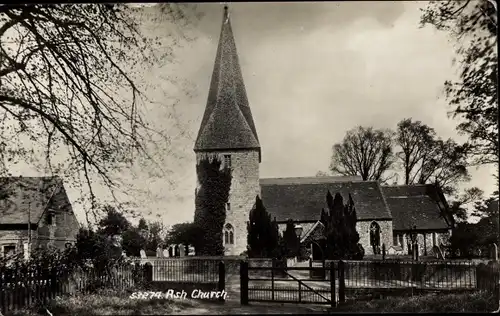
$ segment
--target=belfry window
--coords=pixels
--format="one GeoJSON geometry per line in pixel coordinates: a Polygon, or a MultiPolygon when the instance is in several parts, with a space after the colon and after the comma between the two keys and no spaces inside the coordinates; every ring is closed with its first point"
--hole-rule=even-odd
{"type": "Polygon", "coordinates": [[[232,225],[228,223],[228,224],[225,225],[224,230],[224,243],[227,244],[234,244],[234,230],[232,225]]]}
{"type": "Polygon", "coordinates": [[[231,168],[231,155],[224,155],[224,163],[225,167],[230,168],[231,168]]]}

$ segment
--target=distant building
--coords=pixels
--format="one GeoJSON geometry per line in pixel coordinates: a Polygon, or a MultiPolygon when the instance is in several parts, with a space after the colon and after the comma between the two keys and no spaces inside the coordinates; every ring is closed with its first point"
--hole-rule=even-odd
{"type": "Polygon", "coordinates": [[[10,177],[0,179],[0,256],[22,252],[26,254],[31,250],[51,246],[62,250],[69,244],[74,244],[79,229],[79,225],[64,187],[63,181],[57,177],[10,177]]]}
{"type": "Polygon", "coordinates": [[[305,246],[313,245],[315,238],[319,238],[321,227],[319,221],[322,208],[326,208],[326,195],[329,190],[332,195],[341,193],[345,202],[351,193],[358,217],[357,230],[366,254],[373,254],[374,242],[380,251],[383,244],[394,252],[407,253],[410,228],[414,228],[418,235],[421,254],[430,254],[433,246],[439,246],[449,233],[453,224],[452,219],[448,214],[448,206],[442,192],[433,185],[384,187],[375,181],[362,181],[357,177],[327,177],[260,179],[259,170],[262,154],[260,145],[245,89],[228,12],[226,7],[206,107],[194,148],[198,160],[204,157],[216,155],[227,166],[232,170],[232,181],[229,200],[226,206],[226,222],[223,229],[223,239],[226,255],[239,255],[247,249],[247,223],[250,211],[254,206],[256,196],[260,195],[267,210],[278,221],[281,232],[285,228],[287,219],[292,219],[303,228],[301,240],[305,246]]]}

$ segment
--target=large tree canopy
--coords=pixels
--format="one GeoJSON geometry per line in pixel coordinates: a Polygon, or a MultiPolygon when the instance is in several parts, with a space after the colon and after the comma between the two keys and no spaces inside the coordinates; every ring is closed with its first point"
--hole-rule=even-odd
{"type": "Polygon", "coordinates": [[[393,162],[392,132],[388,130],[376,130],[370,127],[366,128],[360,126],[347,132],[342,142],[334,145],[330,169],[334,173],[344,175],[361,176],[363,180],[387,180],[384,176],[385,172],[389,170],[393,162]]]}
{"type": "Polygon", "coordinates": [[[445,82],[445,92],[453,109],[452,114],[461,120],[456,129],[469,137],[470,149],[475,162],[481,164],[498,164],[499,159],[498,132],[498,114],[497,91],[498,82],[497,19],[497,0],[461,1],[449,0],[447,1],[432,1],[424,11],[421,20],[422,25],[431,24],[439,30],[447,31],[456,40],[460,75],[458,80],[445,82]]]}
{"type": "Polygon", "coordinates": [[[469,179],[469,174],[467,168],[467,146],[458,144],[451,139],[443,140],[437,137],[433,128],[426,125],[419,121],[413,121],[410,119],[404,119],[398,123],[396,135],[396,143],[400,149],[396,154],[401,163],[405,184],[416,184],[435,183],[439,185],[445,193],[453,193],[456,189],[458,183],[469,179]]]}
{"type": "MultiPolygon", "coordinates": [[[[87,183],[93,198],[92,174],[98,175],[103,183],[112,189],[117,188],[112,173],[128,166],[138,157],[151,158],[147,144],[154,144],[150,140],[168,141],[167,137],[150,126],[143,116],[142,106],[147,100],[140,85],[140,76],[154,65],[158,65],[165,55],[156,49],[161,43],[141,33],[137,10],[126,4],[51,4],[27,5],[0,5],[0,162],[26,160],[33,166],[38,161],[46,173],[54,173],[87,183]],[[30,150],[27,142],[33,143],[35,148],[30,150]],[[66,151],[69,156],[61,158],[66,151]]],[[[164,5],[160,8],[168,17],[177,18],[179,10],[169,9],[169,5],[164,5]]]]}

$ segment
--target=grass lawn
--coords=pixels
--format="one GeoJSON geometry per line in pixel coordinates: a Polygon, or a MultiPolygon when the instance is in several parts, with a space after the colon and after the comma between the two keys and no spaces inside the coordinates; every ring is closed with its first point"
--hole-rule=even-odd
{"type": "Polygon", "coordinates": [[[332,312],[378,312],[382,313],[399,312],[411,312],[424,313],[429,312],[433,313],[442,312],[492,312],[498,309],[498,302],[496,302],[494,297],[491,293],[481,292],[471,292],[473,293],[455,294],[439,294],[441,295],[430,294],[421,296],[405,297],[395,297],[384,299],[380,299],[365,301],[356,301],[337,308],[332,312]]]}
{"type": "MultiPolygon", "coordinates": [[[[384,313],[397,312],[491,312],[497,309],[497,304],[492,296],[485,293],[478,293],[430,295],[409,297],[397,297],[386,299],[353,302],[331,310],[326,306],[290,304],[274,304],[256,303],[246,306],[241,306],[238,301],[230,300],[224,304],[198,300],[167,300],[163,299],[143,300],[135,300],[127,298],[129,294],[108,291],[104,291],[97,294],[58,298],[52,302],[48,308],[53,315],[146,315],[181,315],[214,314],[222,315],[227,314],[286,314],[309,313],[324,313],[329,311],[333,313],[360,312],[380,312],[384,313]]],[[[40,315],[39,311],[24,310],[11,314],[4,315],[40,315]]],[[[44,315],[48,314],[42,311],[44,315]]]]}
{"type": "MultiPolygon", "coordinates": [[[[185,315],[208,314],[217,314],[221,315],[228,314],[287,314],[321,312],[326,312],[325,306],[298,306],[290,304],[286,305],[280,304],[263,304],[246,306],[242,306],[236,300],[229,300],[223,304],[211,301],[195,300],[191,299],[181,300],[151,299],[145,300],[129,299],[129,293],[111,291],[110,290],[94,294],[63,297],[56,298],[47,308],[54,316],[69,316],[120,315],[185,315]]],[[[41,315],[48,315],[45,309],[37,308],[29,310],[19,310],[13,313],[8,313],[4,316],[17,316],[24,315],[28,316],[41,315]]]]}

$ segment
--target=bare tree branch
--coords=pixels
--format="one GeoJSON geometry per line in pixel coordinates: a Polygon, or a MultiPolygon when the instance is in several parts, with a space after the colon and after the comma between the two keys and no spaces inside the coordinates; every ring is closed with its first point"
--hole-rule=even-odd
{"type": "Polygon", "coordinates": [[[383,174],[391,168],[393,162],[392,141],[392,133],[387,130],[375,130],[371,128],[356,127],[355,129],[348,131],[342,142],[333,146],[333,152],[330,169],[334,173],[351,176],[361,176],[363,180],[375,180],[384,181],[383,174]]]}
{"type": "Polygon", "coordinates": [[[50,170],[71,175],[76,183],[81,179],[87,182],[92,202],[94,202],[93,175],[97,174],[106,186],[112,191],[119,186],[113,176],[116,172],[130,166],[136,157],[154,160],[148,149],[157,141],[170,142],[168,135],[154,129],[146,122],[140,109],[147,99],[133,72],[137,67],[143,71],[162,62],[158,54],[158,39],[143,36],[140,31],[136,11],[125,4],[58,4],[54,5],[0,5],[0,113],[7,116],[0,123],[1,138],[9,140],[6,145],[12,154],[19,153],[13,160],[28,160],[34,158],[22,149],[22,140],[27,138],[44,150],[41,158],[50,170]],[[70,155],[66,161],[56,162],[62,150],[70,155]]]}

